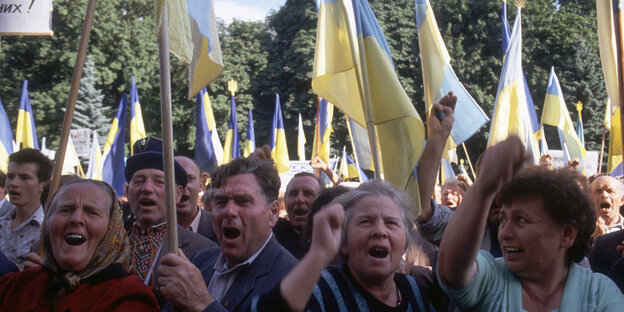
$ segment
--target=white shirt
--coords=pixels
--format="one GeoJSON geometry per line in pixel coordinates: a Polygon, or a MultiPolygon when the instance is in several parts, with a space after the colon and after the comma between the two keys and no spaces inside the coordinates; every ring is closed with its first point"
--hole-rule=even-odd
{"type": "Polygon", "coordinates": [[[12,261],[21,266],[25,260],[26,253],[37,251],[41,228],[44,218],[44,213],[42,205],[24,222],[11,231],[11,223],[17,214],[14,206],[4,217],[0,218],[0,250],[12,261]]]}
{"type": "Polygon", "coordinates": [[[197,233],[201,217],[201,208],[197,207],[198,209],[197,213],[195,217],[189,226],[188,230],[193,232],[196,233],[197,233]]]}

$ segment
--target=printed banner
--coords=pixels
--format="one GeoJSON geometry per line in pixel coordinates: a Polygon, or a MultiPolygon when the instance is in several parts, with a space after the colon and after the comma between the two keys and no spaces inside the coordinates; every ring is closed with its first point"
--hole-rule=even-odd
{"type": "Polygon", "coordinates": [[[54,35],[51,28],[52,0],[0,0],[0,35],[54,35]]]}

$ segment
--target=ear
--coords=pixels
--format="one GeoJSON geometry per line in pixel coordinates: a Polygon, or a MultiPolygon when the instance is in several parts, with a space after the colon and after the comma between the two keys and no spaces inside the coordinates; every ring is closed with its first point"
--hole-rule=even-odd
{"type": "Polygon", "coordinates": [[[278,200],[274,200],[274,201],[270,203],[268,207],[269,211],[269,222],[270,228],[273,228],[277,222],[279,217],[279,213],[280,209],[278,200]]]}
{"type": "Polygon", "coordinates": [[[184,191],[184,187],[183,187],[180,185],[176,185],[175,194],[176,198],[176,203],[180,200],[182,195],[184,191]]]}
{"type": "Polygon", "coordinates": [[[570,224],[563,226],[562,230],[562,234],[561,243],[560,247],[568,249],[569,248],[573,245],[575,240],[578,233],[578,226],[574,225],[568,225],[570,224]]]}
{"type": "Polygon", "coordinates": [[[124,184],[124,192],[123,196],[124,196],[128,197],[129,191],[129,184],[130,183],[126,182],[124,184]]]}

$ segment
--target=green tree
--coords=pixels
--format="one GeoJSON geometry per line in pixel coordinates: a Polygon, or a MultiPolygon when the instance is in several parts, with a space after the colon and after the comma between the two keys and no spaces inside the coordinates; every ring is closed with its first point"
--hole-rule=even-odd
{"type": "Polygon", "coordinates": [[[89,55],[86,60],[76,103],[72,128],[87,128],[97,132],[100,139],[100,143],[102,146],[110,127],[110,120],[106,118],[110,107],[104,107],[102,101],[104,97],[101,90],[97,89],[96,84],[94,62],[89,55]]]}

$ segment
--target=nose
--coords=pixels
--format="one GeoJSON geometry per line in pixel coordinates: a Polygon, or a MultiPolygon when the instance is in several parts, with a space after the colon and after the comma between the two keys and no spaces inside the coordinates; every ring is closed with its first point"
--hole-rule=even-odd
{"type": "Polygon", "coordinates": [[[71,216],[70,223],[73,224],[84,224],[84,211],[81,209],[75,209],[72,214],[71,216]]]}
{"type": "Polygon", "coordinates": [[[226,205],[225,204],[223,211],[225,219],[226,218],[236,218],[238,215],[238,207],[233,200],[229,200],[226,205]]]}
{"type": "Polygon", "coordinates": [[[507,240],[513,237],[513,230],[511,225],[509,225],[509,222],[501,222],[499,226],[498,237],[499,242],[502,242],[507,240]]]}
{"type": "Polygon", "coordinates": [[[378,220],[376,221],[375,221],[372,229],[373,231],[372,233],[373,237],[378,238],[387,238],[388,236],[387,228],[382,220],[378,220]]]}
{"type": "Polygon", "coordinates": [[[141,191],[143,192],[150,193],[154,191],[154,182],[150,179],[146,179],[142,186],[141,187],[141,191]]]}

